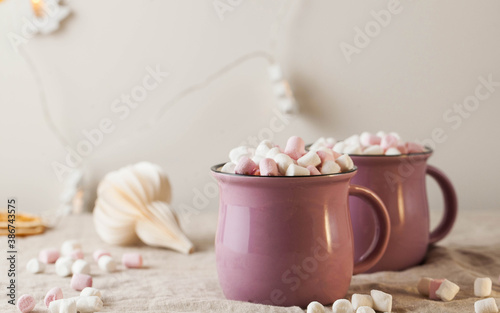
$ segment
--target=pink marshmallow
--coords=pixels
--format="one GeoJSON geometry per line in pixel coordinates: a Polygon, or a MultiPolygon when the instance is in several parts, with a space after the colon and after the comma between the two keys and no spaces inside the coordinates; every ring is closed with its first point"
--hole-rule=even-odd
{"type": "Polygon", "coordinates": [[[51,249],[45,249],[40,251],[39,253],[38,260],[44,263],[49,264],[55,263],[60,256],[59,250],[54,248],[49,248],[51,249]]]}
{"type": "Polygon", "coordinates": [[[44,299],[44,304],[45,302],[46,307],[50,307],[49,306],[51,302],[56,300],[63,299],[63,294],[61,288],[57,287],[54,287],[47,293],[44,299]]]}
{"type": "Polygon", "coordinates": [[[342,154],[332,150],[333,152],[333,156],[335,160],[341,156],[342,156],[342,154]]]}
{"type": "Polygon", "coordinates": [[[98,262],[99,258],[105,255],[110,256],[112,255],[108,252],[104,250],[96,250],[95,252],[94,250],[93,257],[96,262],[98,262]]]}
{"type": "Polygon", "coordinates": [[[81,249],[78,249],[71,251],[70,256],[73,260],[83,259],[84,257],[83,251],[81,249]]]}
{"type": "Polygon", "coordinates": [[[34,308],[36,304],[34,297],[28,294],[25,294],[20,297],[17,302],[16,305],[19,311],[24,313],[31,312],[34,308]]]}
{"type": "Polygon", "coordinates": [[[388,134],[389,135],[385,135],[382,139],[380,145],[384,150],[386,150],[390,148],[396,148],[398,144],[399,141],[398,138],[392,135],[388,134]]]}
{"type": "Polygon", "coordinates": [[[305,154],[305,144],[303,139],[297,136],[293,136],[288,139],[285,149],[285,154],[289,155],[292,159],[297,160],[303,155],[305,154]]]}
{"type": "Polygon", "coordinates": [[[262,176],[280,176],[279,172],[278,167],[276,163],[273,159],[269,158],[264,158],[259,162],[260,174],[262,176]]]}
{"type": "Polygon", "coordinates": [[[241,157],[238,163],[235,168],[235,174],[252,175],[256,171],[258,167],[257,167],[256,163],[246,156],[242,156],[244,157],[241,157]]]}
{"type": "Polygon", "coordinates": [[[322,151],[320,150],[316,151],[316,153],[320,158],[322,164],[323,163],[327,160],[331,160],[334,161],[335,159],[333,155],[328,153],[328,152],[322,151]]]}
{"type": "Polygon", "coordinates": [[[408,151],[408,153],[420,153],[425,151],[425,149],[422,145],[412,142],[407,142],[406,145],[406,147],[408,151]]]}
{"type": "Polygon", "coordinates": [[[380,137],[373,134],[368,135],[370,136],[364,136],[360,137],[360,143],[364,146],[380,145],[381,143],[381,139],[380,137]]]}
{"type": "Polygon", "coordinates": [[[143,260],[141,255],[137,253],[127,253],[122,256],[122,264],[128,268],[138,268],[142,267],[143,260]]]}
{"type": "Polygon", "coordinates": [[[408,154],[408,150],[405,144],[403,143],[401,143],[397,145],[397,149],[399,150],[401,154],[408,154]]]}
{"type": "Polygon", "coordinates": [[[443,282],[445,280],[443,279],[434,279],[430,281],[429,290],[429,299],[434,300],[440,300],[440,297],[437,296],[436,293],[437,290],[443,282]]]}
{"type": "Polygon", "coordinates": [[[82,274],[74,274],[72,277],[70,285],[72,289],[79,291],[81,291],[85,288],[88,287],[92,287],[93,281],[92,282],[92,277],[90,275],[82,274]]]}
{"type": "Polygon", "coordinates": [[[321,175],[321,173],[315,166],[311,165],[307,166],[308,171],[309,169],[310,175],[321,175]]]}

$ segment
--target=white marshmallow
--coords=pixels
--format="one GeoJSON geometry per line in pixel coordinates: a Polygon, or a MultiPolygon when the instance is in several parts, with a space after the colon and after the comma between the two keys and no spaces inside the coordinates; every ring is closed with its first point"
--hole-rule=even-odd
{"type": "Polygon", "coordinates": [[[370,140],[371,134],[372,133],[364,131],[366,132],[362,132],[360,136],[360,144],[364,146],[369,146],[370,144],[370,140]]]}
{"type": "Polygon", "coordinates": [[[327,142],[325,138],[323,137],[321,137],[318,139],[311,145],[309,150],[314,151],[318,150],[323,147],[325,147],[327,146],[327,142]]]}
{"type": "Polygon", "coordinates": [[[371,145],[364,149],[363,154],[368,155],[383,155],[384,153],[384,149],[379,145],[371,145]]]}
{"type": "Polygon", "coordinates": [[[398,142],[401,142],[402,140],[401,136],[397,133],[395,132],[390,132],[389,135],[391,135],[395,137],[396,139],[397,137],[398,142]]]}
{"type": "Polygon", "coordinates": [[[352,145],[346,145],[346,146],[343,151],[344,152],[342,153],[351,154],[357,155],[362,154],[362,150],[360,145],[359,144],[356,144],[352,145]]]}
{"type": "Polygon", "coordinates": [[[80,296],[83,297],[92,296],[96,296],[102,299],[102,296],[100,290],[96,288],[90,287],[86,287],[81,291],[80,296]]]}
{"type": "Polygon", "coordinates": [[[384,138],[382,137],[386,136],[386,132],[382,131],[378,131],[376,134],[376,136],[381,137],[379,138],[384,138]]]}
{"type": "Polygon", "coordinates": [[[75,261],[74,262],[72,266],[72,273],[75,274],[90,274],[90,264],[84,260],[83,259],[79,259],[75,261]]]}
{"type": "Polygon", "coordinates": [[[332,150],[338,153],[342,154],[344,149],[346,145],[343,141],[336,143],[334,146],[332,150]]]}
{"type": "Polygon", "coordinates": [[[98,261],[98,265],[100,269],[106,272],[112,272],[116,270],[116,263],[111,256],[105,255],[104,255],[100,257],[98,261]]]}
{"type": "Polygon", "coordinates": [[[401,153],[397,148],[391,147],[386,150],[385,155],[401,155],[401,153]]]}
{"type": "Polygon", "coordinates": [[[55,264],[55,270],[56,274],[62,277],[66,277],[71,275],[72,273],[72,269],[73,261],[71,257],[62,257],[58,258],[55,264]]]}
{"type": "Polygon", "coordinates": [[[333,174],[341,172],[341,167],[335,161],[329,160],[327,160],[322,164],[321,169],[321,174],[333,174]]]}
{"type": "Polygon", "coordinates": [[[332,137],[328,137],[327,139],[326,137],[327,146],[332,147],[337,143],[337,140],[336,139],[332,137]]]}
{"type": "Polygon", "coordinates": [[[257,156],[264,157],[262,158],[266,157],[266,156],[269,151],[269,150],[273,148],[273,145],[271,141],[269,140],[262,140],[264,141],[260,142],[256,149],[255,154],[257,156]]]}
{"type": "Polygon", "coordinates": [[[353,145],[355,146],[357,145],[358,147],[361,143],[360,142],[360,136],[356,134],[353,135],[345,139],[344,142],[347,146],[353,145]]]}
{"type": "Polygon", "coordinates": [[[266,158],[269,158],[274,159],[274,157],[281,153],[282,153],[278,147],[274,147],[270,149],[266,155],[266,158]]]}
{"type": "Polygon", "coordinates": [[[233,148],[229,153],[229,158],[231,162],[237,164],[240,158],[244,156],[246,156],[249,158],[253,157],[252,156],[252,153],[247,146],[238,146],[240,147],[233,148]]]}
{"type": "Polygon", "coordinates": [[[324,313],[325,311],[324,306],[320,303],[316,301],[314,301],[310,303],[309,304],[307,307],[307,313],[324,313]]]}
{"type": "Polygon", "coordinates": [[[375,312],[371,307],[367,306],[361,306],[363,307],[359,307],[356,311],[356,313],[375,313],[375,312]]]}
{"type": "Polygon", "coordinates": [[[287,169],[285,175],[288,176],[310,176],[310,173],[308,169],[292,163],[287,169]]]}
{"type": "Polygon", "coordinates": [[[353,304],[353,309],[357,310],[359,307],[363,307],[363,306],[372,308],[373,306],[373,300],[371,296],[372,295],[357,294],[353,294],[351,298],[352,306],[353,304]]]}
{"type": "Polygon", "coordinates": [[[498,307],[494,298],[487,298],[485,299],[476,301],[474,304],[475,313],[495,313],[499,312],[498,307]]]}
{"type": "Polygon", "coordinates": [[[317,153],[314,151],[310,151],[308,152],[297,160],[298,165],[299,165],[306,168],[307,166],[311,165],[315,167],[320,164],[321,164],[321,160],[317,153]]]}
{"type": "Polygon", "coordinates": [[[354,310],[352,305],[349,300],[343,299],[338,299],[340,300],[336,300],[332,306],[332,309],[333,313],[354,313],[354,310]]]}
{"type": "Polygon", "coordinates": [[[75,250],[81,249],[81,245],[79,241],[75,240],[68,240],[64,241],[61,247],[61,251],[60,251],[62,256],[69,256],[75,250]]]}
{"type": "Polygon", "coordinates": [[[234,174],[235,172],[235,170],[236,164],[232,162],[226,162],[222,168],[221,168],[220,172],[230,173],[234,174]]]}
{"type": "Polygon", "coordinates": [[[264,160],[264,157],[257,155],[256,155],[252,157],[251,160],[258,165],[263,158],[264,160]]]}
{"type": "Polygon", "coordinates": [[[341,168],[342,171],[349,171],[353,169],[354,168],[354,164],[351,158],[346,154],[341,155],[343,156],[338,157],[335,161],[341,168]]]}
{"type": "Polygon", "coordinates": [[[445,279],[436,291],[436,295],[442,300],[445,301],[449,301],[453,300],[453,299],[459,291],[460,290],[459,286],[450,281],[446,279],[445,279]]]}
{"type": "Polygon", "coordinates": [[[76,307],[78,312],[83,313],[97,312],[103,309],[103,303],[101,299],[97,296],[86,296],[84,297],[76,297],[76,307]]]}
{"type": "Polygon", "coordinates": [[[484,278],[476,278],[474,284],[474,295],[477,297],[486,297],[491,295],[492,287],[492,280],[488,277],[484,278]]]}
{"type": "Polygon", "coordinates": [[[77,313],[76,299],[74,298],[70,298],[68,299],[63,299],[52,301],[50,303],[48,310],[51,313],[77,313]]]}
{"type": "Polygon", "coordinates": [[[288,155],[283,153],[280,153],[273,158],[276,163],[277,163],[279,171],[282,175],[285,175],[289,166],[294,163],[293,159],[289,156],[288,155]]]}
{"type": "Polygon", "coordinates": [[[326,147],[322,147],[316,150],[313,151],[319,152],[317,151],[322,151],[331,155],[332,157],[333,155],[334,154],[332,149],[326,147]]]}
{"type": "Polygon", "coordinates": [[[429,295],[430,282],[432,281],[432,278],[426,277],[422,277],[419,281],[417,287],[419,293],[424,296],[428,297],[429,295]]]}
{"type": "Polygon", "coordinates": [[[33,258],[29,260],[26,266],[28,272],[35,273],[40,273],[44,272],[45,268],[45,264],[42,262],[40,262],[37,258],[33,258]]]}
{"type": "Polygon", "coordinates": [[[373,308],[378,311],[386,312],[391,313],[392,307],[392,295],[389,294],[378,290],[371,290],[370,294],[373,300],[373,308]]]}

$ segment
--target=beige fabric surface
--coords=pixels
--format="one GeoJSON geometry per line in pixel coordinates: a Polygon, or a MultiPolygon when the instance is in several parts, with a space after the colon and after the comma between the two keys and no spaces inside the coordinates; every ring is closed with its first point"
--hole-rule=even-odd
{"type": "MultiPolygon", "coordinates": [[[[25,265],[30,258],[36,257],[40,249],[59,246],[66,239],[78,239],[82,241],[86,260],[91,261],[95,287],[102,290],[106,312],[304,312],[299,307],[281,308],[226,300],[218,284],[213,243],[216,223],[216,214],[205,214],[197,217],[184,228],[197,247],[195,254],[187,256],[168,250],[144,246],[130,247],[116,247],[105,244],[97,237],[90,215],[67,217],[58,228],[48,231],[42,235],[18,239],[18,265],[17,296],[27,293],[32,294],[38,301],[34,312],[47,312],[42,302],[46,292],[56,286],[61,286],[65,297],[77,296],[78,292],[69,289],[70,278],[61,278],[54,274],[54,265],[49,265],[44,274],[33,274],[26,272],[25,265]],[[124,252],[139,252],[144,256],[145,269],[121,269],[115,273],[109,274],[103,273],[92,259],[91,253],[98,248],[107,249],[119,259],[124,252]]],[[[474,312],[474,302],[478,299],[473,296],[473,282],[476,277],[491,277],[494,283],[492,295],[500,305],[500,289],[498,278],[500,271],[500,210],[479,212],[461,211],[457,224],[449,237],[430,249],[427,259],[423,265],[401,272],[388,272],[358,275],[353,278],[347,298],[353,293],[368,293],[372,289],[382,290],[393,294],[393,312],[474,312]],[[457,283],[461,289],[455,300],[447,303],[425,299],[418,295],[415,286],[420,276],[444,277],[457,283]]],[[[16,312],[8,303],[5,295],[6,269],[6,258],[2,256],[2,301],[0,305],[0,312],[16,312]]],[[[331,306],[326,309],[331,312],[331,306]]]]}

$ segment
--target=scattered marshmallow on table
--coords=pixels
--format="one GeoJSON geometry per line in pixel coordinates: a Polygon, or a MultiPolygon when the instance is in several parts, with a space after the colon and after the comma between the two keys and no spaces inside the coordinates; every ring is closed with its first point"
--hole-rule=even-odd
{"type": "Polygon", "coordinates": [[[98,265],[100,269],[106,272],[114,272],[116,269],[116,263],[112,257],[108,255],[104,255],[100,257],[98,261],[98,265]]]}
{"type": "Polygon", "coordinates": [[[76,260],[83,259],[84,257],[83,251],[80,249],[76,249],[72,251],[69,256],[74,260],[76,260]]]}
{"type": "Polygon", "coordinates": [[[28,272],[35,273],[40,273],[44,272],[45,268],[45,263],[42,262],[35,258],[31,258],[27,263],[26,267],[28,272]]]}
{"type": "Polygon", "coordinates": [[[72,277],[70,285],[72,289],[79,291],[81,291],[86,287],[92,287],[93,281],[92,282],[92,277],[90,275],[82,274],[74,274],[72,277]]]}
{"type": "Polygon", "coordinates": [[[90,274],[90,264],[84,260],[82,259],[77,259],[73,264],[71,269],[73,274],[90,274]]]}
{"type": "Polygon", "coordinates": [[[76,297],[76,307],[78,312],[83,313],[92,312],[96,312],[100,311],[103,307],[103,303],[100,297],[96,296],[79,296],[81,297],[76,297]]]}
{"type": "Polygon", "coordinates": [[[359,307],[356,311],[356,313],[375,313],[375,310],[372,308],[368,306],[363,306],[359,307]]]}
{"type": "Polygon", "coordinates": [[[341,299],[337,300],[333,303],[332,308],[333,313],[354,313],[354,309],[350,301],[349,301],[345,299],[341,299]]]}
{"type": "Polygon", "coordinates": [[[143,263],[142,257],[140,254],[136,253],[126,253],[128,254],[123,254],[122,258],[122,262],[125,267],[130,268],[141,268],[143,263]]]}
{"type": "Polygon", "coordinates": [[[487,298],[485,299],[479,300],[474,303],[474,307],[475,313],[496,313],[499,311],[496,302],[494,298],[487,298]]]}
{"type": "Polygon", "coordinates": [[[419,293],[424,296],[428,297],[429,295],[430,282],[432,281],[432,278],[426,277],[422,277],[419,281],[417,287],[419,293]]]}
{"type": "Polygon", "coordinates": [[[55,287],[50,290],[47,293],[44,299],[44,303],[46,306],[48,308],[51,302],[54,301],[58,300],[63,299],[63,293],[60,287],[55,287]]]}
{"type": "Polygon", "coordinates": [[[76,250],[81,249],[82,248],[80,242],[77,240],[65,240],[61,246],[61,255],[64,256],[70,256],[73,251],[76,250]]]}
{"type": "Polygon", "coordinates": [[[62,299],[54,301],[51,302],[49,306],[48,311],[51,313],[77,313],[76,300],[75,298],[71,298],[67,299],[62,299]]]}
{"type": "Polygon", "coordinates": [[[44,249],[39,252],[39,254],[38,259],[42,262],[47,264],[51,264],[55,263],[60,256],[59,250],[58,249],[50,248],[48,249],[44,249]]]}
{"type": "Polygon", "coordinates": [[[446,279],[444,279],[435,293],[438,298],[444,301],[449,301],[453,300],[453,299],[459,291],[460,290],[459,286],[452,282],[446,279]]]}
{"type": "Polygon", "coordinates": [[[100,290],[96,288],[90,287],[86,287],[81,291],[80,296],[84,297],[91,296],[96,296],[100,298],[102,298],[102,296],[100,290]]]}
{"type": "Polygon", "coordinates": [[[28,294],[24,294],[26,295],[22,295],[17,301],[16,306],[18,309],[20,311],[24,313],[31,312],[34,308],[36,304],[34,297],[28,294]]]}
{"type": "Polygon", "coordinates": [[[357,294],[353,294],[351,298],[351,302],[354,309],[355,310],[356,310],[360,307],[366,306],[369,307],[373,308],[373,297],[372,299],[371,295],[357,294]]]}
{"type": "Polygon", "coordinates": [[[93,254],[93,258],[97,263],[100,257],[105,255],[110,256],[112,255],[107,251],[105,250],[96,250],[96,252],[95,250],[93,254]]]}
{"type": "Polygon", "coordinates": [[[55,266],[55,270],[56,274],[62,277],[70,276],[72,273],[72,269],[73,261],[71,257],[62,256],[56,261],[55,266]]]}
{"type": "Polygon", "coordinates": [[[433,279],[430,281],[429,288],[429,299],[434,300],[440,300],[439,296],[436,295],[436,292],[444,280],[445,279],[433,279]]]}
{"type": "Polygon", "coordinates": [[[474,282],[474,295],[477,297],[486,297],[491,295],[492,287],[492,280],[488,277],[484,277],[486,278],[476,278],[474,282]]]}
{"type": "Polygon", "coordinates": [[[373,308],[378,311],[390,313],[392,309],[392,295],[389,294],[378,290],[371,290],[370,294],[372,298],[373,302],[373,308]]]}
{"type": "Polygon", "coordinates": [[[309,304],[307,307],[307,313],[324,313],[325,311],[324,306],[320,303],[316,301],[314,301],[310,303],[309,304]]]}

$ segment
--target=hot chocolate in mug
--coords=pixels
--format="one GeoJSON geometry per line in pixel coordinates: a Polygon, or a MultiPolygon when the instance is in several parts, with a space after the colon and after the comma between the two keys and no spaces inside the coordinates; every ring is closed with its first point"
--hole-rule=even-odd
{"type": "MultiPolygon", "coordinates": [[[[429,245],[442,239],[449,233],[455,221],[457,213],[457,197],[452,184],[445,174],[435,167],[427,164],[427,160],[432,154],[432,150],[427,148],[427,152],[392,156],[376,155],[350,155],[358,169],[358,174],[352,179],[353,183],[369,188],[381,198],[387,208],[391,222],[391,234],[387,250],[379,262],[367,272],[384,271],[389,270],[393,271],[402,270],[421,263],[425,257],[429,245]],[[436,180],[444,195],[445,209],[442,220],[435,230],[429,232],[430,224],[426,185],[426,175],[430,176],[436,180]]],[[[352,198],[350,202],[351,219],[353,224],[355,247],[355,260],[363,260],[366,252],[372,244],[373,235],[376,231],[377,226],[374,222],[370,207],[358,199],[352,198]]]]}
{"type": "Polygon", "coordinates": [[[314,176],[270,177],[239,175],[220,172],[221,164],[212,167],[212,173],[218,181],[220,196],[219,216],[215,243],[217,271],[221,288],[228,299],[284,306],[306,306],[312,301],[329,304],[346,295],[353,274],[364,272],[377,263],[384,252],[390,235],[390,224],[388,214],[381,200],[367,188],[350,184],[350,180],[356,174],[356,170],[344,173],[314,176]],[[376,217],[375,221],[379,230],[372,238],[373,248],[362,261],[354,263],[353,233],[348,204],[349,194],[364,200],[376,217]]]}

